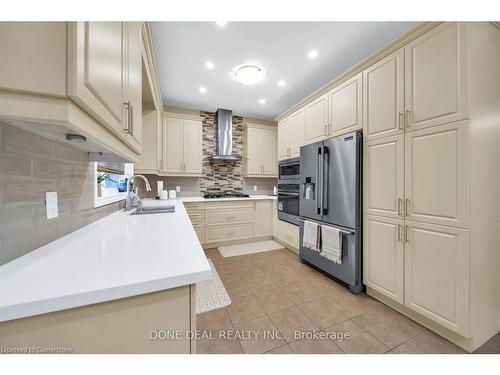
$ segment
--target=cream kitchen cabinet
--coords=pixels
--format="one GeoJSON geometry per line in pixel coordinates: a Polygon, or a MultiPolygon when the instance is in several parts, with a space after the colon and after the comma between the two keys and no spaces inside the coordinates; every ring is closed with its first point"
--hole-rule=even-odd
{"type": "Polygon", "coordinates": [[[405,216],[410,220],[461,227],[469,227],[469,197],[470,177],[469,158],[470,131],[469,120],[463,121],[405,133],[405,216]]]}
{"type": "Polygon", "coordinates": [[[254,211],[253,236],[257,237],[272,236],[272,200],[254,200],[254,211]]]}
{"type": "Polygon", "coordinates": [[[106,154],[111,158],[118,156],[124,160],[136,162],[142,150],[142,65],[141,56],[142,44],[141,33],[149,29],[148,23],[132,22],[5,22],[0,25],[0,60],[2,64],[2,73],[0,79],[0,119],[38,134],[63,142],[68,142],[65,138],[66,133],[76,133],[84,136],[90,141],[77,146],[83,150],[93,152],[96,157],[106,154]]]}
{"type": "Polygon", "coordinates": [[[244,156],[245,160],[244,169],[244,175],[248,177],[277,177],[277,131],[271,127],[253,124],[245,124],[244,149],[244,156]]]}
{"type": "Polygon", "coordinates": [[[469,116],[468,104],[469,82],[469,24],[452,22],[442,24],[416,39],[405,46],[405,101],[407,128],[411,130],[462,120],[469,116]]]}
{"type": "Polygon", "coordinates": [[[378,215],[395,218],[403,218],[404,212],[404,204],[405,194],[404,190],[405,176],[405,152],[404,154],[405,140],[404,135],[397,135],[364,142],[363,159],[363,186],[364,192],[363,201],[365,214],[378,215]]]}
{"type": "Polygon", "coordinates": [[[305,106],[304,110],[305,124],[304,136],[305,138],[305,143],[312,143],[320,140],[326,137],[329,133],[328,114],[329,108],[327,95],[324,95],[305,106]]]}
{"type": "Polygon", "coordinates": [[[362,129],[362,74],[360,73],[336,87],[328,93],[329,107],[329,121],[330,129],[329,134],[334,135],[362,129]]]}
{"type": "Polygon", "coordinates": [[[470,255],[469,234],[468,230],[407,221],[405,227],[405,305],[417,312],[437,322],[441,325],[464,336],[469,336],[469,261],[470,255]]]}
{"type": "Polygon", "coordinates": [[[469,70],[468,50],[469,46],[468,34],[469,26],[464,23],[444,23],[409,43],[405,47],[400,49],[366,69],[363,73],[364,97],[364,135],[367,140],[403,133],[404,129],[410,131],[461,120],[469,116],[468,104],[469,70]]]}
{"type": "Polygon", "coordinates": [[[404,104],[404,74],[405,70],[404,61],[404,49],[400,49],[394,53],[384,58],[366,69],[363,73],[363,115],[364,135],[365,139],[372,139],[400,134],[404,133],[404,115],[405,111],[404,104]]]}
{"type": "Polygon", "coordinates": [[[363,241],[365,249],[363,260],[363,281],[368,286],[388,297],[400,303],[404,303],[404,220],[368,215],[364,215],[363,220],[363,241]]]}
{"type": "Polygon", "coordinates": [[[68,96],[117,136],[121,138],[136,151],[140,154],[142,137],[141,120],[141,85],[142,73],[141,50],[141,24],[132,22],[77,22],[68,24],[68,96]]]}
{"type": "Polygon", "coordinates": [[[184,116],[167,114],[163,117],[163,148],[162,169],[163,175],[175,175],[198,176],[202,174],[202,121],[184,116]]]}
{"type": "Polygon", "coordinates": [[[300,156],[300,148],[304,143],[305,126],[304,109],[301,109],[290,116],[278,124],[278,158],[281,160],[300,156]]]}

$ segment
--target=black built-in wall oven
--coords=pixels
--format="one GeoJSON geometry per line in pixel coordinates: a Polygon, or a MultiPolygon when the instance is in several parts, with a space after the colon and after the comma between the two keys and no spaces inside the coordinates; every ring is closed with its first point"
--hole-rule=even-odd
{"type": "Polygon", "coordinates": [[[293,224],[299,225],[299,205],[300,183],[300,159],[297,158],[280,161],[278,167],[279,174],[278,189],[278,218],[293,224]]]}

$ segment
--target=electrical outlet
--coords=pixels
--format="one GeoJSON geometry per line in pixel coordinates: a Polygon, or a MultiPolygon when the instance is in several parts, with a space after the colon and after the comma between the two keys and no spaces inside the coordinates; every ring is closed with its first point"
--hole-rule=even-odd
{"type": "Polygon", "coordinates": [[[52,219],[58,217],[58,203],[57,192],[46,192],[46,196],[45,200],[46,206],[46,213],[47,219],[52,219]]]}
{"type": "Polygon", "coordinates": [[[181,192],[181,187],[180,186],[176,186],[176,192],[179,193],[181,192]]]}
{"type": "Polygon", "coordinates": [[[256,184],[254,187],[253,185],[253,190],[256,191],[258,190],[256,184]]]}

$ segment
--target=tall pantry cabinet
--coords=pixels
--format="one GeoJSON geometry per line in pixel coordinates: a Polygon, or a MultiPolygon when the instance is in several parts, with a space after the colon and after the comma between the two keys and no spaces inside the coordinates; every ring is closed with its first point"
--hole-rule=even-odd
{"type": "Polygon", "coordinates": [[[364,280],[368,293],[391,305],[470,351],[476,348],[498,331],[500,312],[498,292],[498,269],[493,265],[499,246],[496,234],[500,229],[500,199],[497,191],[500,181],[499,149],[500,139],[500,68],[498,63],[500,54],[500,30],[495,23],[443,23],[412,40],[363,71],[364,179],[363,213],[364,237],[364,280]]]}

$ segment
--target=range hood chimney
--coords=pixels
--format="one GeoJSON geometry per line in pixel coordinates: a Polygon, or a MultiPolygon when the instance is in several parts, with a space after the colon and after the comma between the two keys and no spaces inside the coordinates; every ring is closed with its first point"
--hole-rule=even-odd
{"type": "Polygon", "coordinates": [[[216,132],[216,155],[210,156],[206,159],[216,161],[238,161],[242,159],[242,155],[236,155],[232,154],[232,111],[218,108],[216,112],[215,124],[216,132]]]}

